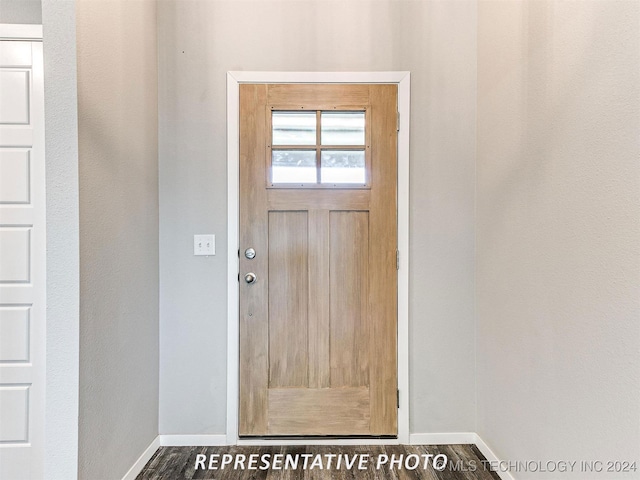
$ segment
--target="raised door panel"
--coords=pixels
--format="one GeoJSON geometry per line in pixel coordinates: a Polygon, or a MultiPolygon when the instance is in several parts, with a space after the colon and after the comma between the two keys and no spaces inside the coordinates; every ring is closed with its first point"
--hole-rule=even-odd
{"type": "Polygon", "coordinates": [[[7,125],[26,125],[30,123],[30,90],[29,71],[4,69],[0,69],[0,124],[7,125]]]}
{"type": "Polygon", "coordinates": [[[31,227],[22,227],[0,226],[0,284],[23,283],[30,283],[30,277],[31,249],[30,245],[31,227]]]}
{"type": "Polygon", "coordinates": [[[0,445],[10,443],[14,444],[27,443],[29,440],[29,391],[30,385],[2,385],[0,388],[0,445]]]}
{"type": "Polygon", "coordinates": [[[30,306],[14,305],[0,305],[0,363],[24,363],[29,362],[30,340],[30,306]]]}
{"type": "Polygon", "coordinates": [[[30,203],[30,153],[28,149],[22,149],[0,148],[0,205],[19,204],[21,205],[30,203]]]}

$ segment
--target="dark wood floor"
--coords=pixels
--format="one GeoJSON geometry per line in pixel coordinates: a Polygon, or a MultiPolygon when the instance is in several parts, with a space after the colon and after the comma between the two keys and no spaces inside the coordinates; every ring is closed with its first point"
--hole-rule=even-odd
{"type": "MultiPolygon", "coordinates": [[[[267,446],[183,447],[160,447],[135,480],[180,480],[184,479],[231,480],[303,480],[346,479],[379,480],[388,479],[401,480],[499,480],[499,475],[489,470],[486,460],[474,445],[406,446],[402,445],[388,446],[267,446]],[[266,466],[258,460],[252,465],[254,469],[248,469],[248,463],[238,464],[238,469],[228,464],[224,470],[218,469],[224,454],[232,455],[227,460],[248,459],[250,455],[257,454],[259,460],[264,454],[267,461],[274,462],[276,454],[290,454],[299,461],[297,468],[260,470],[254,467],[266,466]],[[336,455],[352,460],[354,455],[361,455],[367,459],[367,469],[359,470],[357,466],[336,468],[336,455]],[[434,470],[430,455],[446,455],[448,464],[442,471],[434,470]],[[196,459],[205,460],[204,465],[209,465],[210,455],[214,455],[215,470],[202,469],[202,463],[196,471],[196,459]],[[389,463],[383,464],[385,458],[407,461],[400,469],[397,463],[391,469],[389,463]],[[320,455],[324,468],[309,468],[316,455],[320,455]],[[415,465],[417,458],[421,458],[419,466],[414,469],[406,469],[415,465]],[[308,462],[307,469],[302,468],[305,453],[308,462]],[[376,469],[377,462],[381,462],[381,467],[376,469]],[[426,459],[428,464],[427,468],[423,468],[426,459]],[[328,457],[333,462],[328,465],[328,457]]],[[[438,466],[442,465],[443,456],[438,458],[438,466]]]]}

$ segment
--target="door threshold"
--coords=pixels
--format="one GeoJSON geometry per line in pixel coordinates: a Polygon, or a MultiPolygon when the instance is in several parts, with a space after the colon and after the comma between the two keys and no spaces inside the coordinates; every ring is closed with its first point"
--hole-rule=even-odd
{"type": "Polygon", "coordinates": [[[396,445],[400,444],[397,436],[326,436],[290,436],[286,437],[282,436],[267,436],[257,437],[241,436],[235,443],[239,446],[300,446],[323,445],[327,446],[346,445],[354,446],[357,445],[396,445]]]}
{"type": "Polygon", "coordinates": [[[314,440],[322,439],[333,440],[333,439],[338,440],[375,439],[388,439],[397,440],[397,435],[381,435],[377,436],[369,435],[306,435],[302,436],[292,435],[275,435],[257,436],[241,435],[238,440],[303,440],[307,439],[314,440]]]}

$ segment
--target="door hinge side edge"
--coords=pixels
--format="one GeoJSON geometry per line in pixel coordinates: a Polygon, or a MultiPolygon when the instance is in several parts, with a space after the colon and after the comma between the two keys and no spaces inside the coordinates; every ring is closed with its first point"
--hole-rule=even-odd
{"type": "Polygon", "coordinates": [[[400,112],[397,112],[397,132],[401,131],[400,130],[400,112]]]}
{"type": "Polygon", "coordinates": [[[400,393],[398,388],[397,390],[397,407],[399,410],[400,406],[400,393]]]}

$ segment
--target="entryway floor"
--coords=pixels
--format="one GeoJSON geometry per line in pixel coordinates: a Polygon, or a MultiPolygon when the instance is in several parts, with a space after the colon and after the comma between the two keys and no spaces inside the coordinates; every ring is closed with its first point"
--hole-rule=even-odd
{"type": "Polygon", "coordinates": [[[499,476],[490,469],[490,465],[475,445],[441,445],[435,446],[400,445],[370,446],[228,446],[206,447],[160,447],[135,480],[176,480],[191,479],[224,480],[323,480],[328,479],[387,480],[499,480],[499,476]],[[226,462],[225,468],[220,467],[226,462]],[[446,465],[442,468],[446,458],[446,465]]]}

